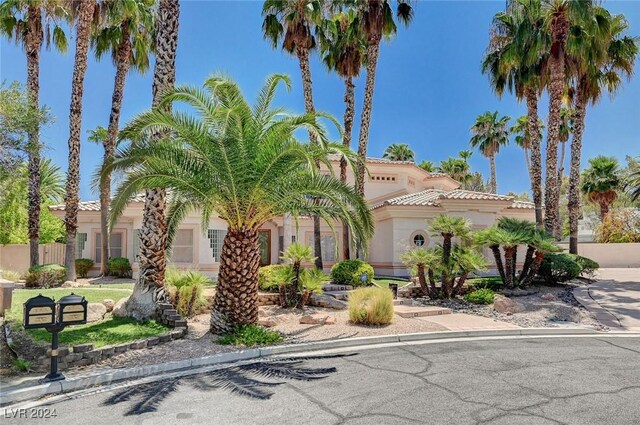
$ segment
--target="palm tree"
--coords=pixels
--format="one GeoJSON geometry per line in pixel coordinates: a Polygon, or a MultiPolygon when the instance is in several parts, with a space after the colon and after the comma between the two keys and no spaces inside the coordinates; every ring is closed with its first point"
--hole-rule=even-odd
{"type": "Polygon", "coordinates": [[[609,208],[618,197],[618,192],[622,187],[619,166],[617,159],[600,155],[589,160],[590,166],[583,171],[581,190],[590,202],[599,205],[600,209],[600,217],[603,221],[609,210],[609,208]]]}
{"type": "Polygon", "coordinates": [[[393,161],[415,161],[415,155],[414,151],[410,148],[408,144],[390,144],[385,150],[383,154],[383,158],[393,161]]]}
{"type": "MultiPolygon", "coordinates": [[[[129,315],[140,320],[152,317],[156,309],[156,302],[163,301],[166,295],[164,288],[164,281],[166,266],[166,241],[167,237],[166,206],[166,193],[163,187],[151,187],[145,189],[145,200],[142,223],[140,233],[139,275],[132,294],[126,305],[126,310],[129,315]]],[[[178,35],[180,9],[179,0],[160,0],[157,10],[155,37],[155,61],[152,92],[153,94],[152,107],[167,112],[171,110],[171,103],[165,102],[161,103],[164,93],[172,90],[175,82],[175,66],[178,35]]],[[[161,139],[162,133],[154,133],[151,141],[161,139]]]]}
{"type": "Polygon", "coordinates": [[[159,106],[177,101],[183,102],[188,110],[196,110],[198,115],[157,109],[140,115],[121,131],[121,138],[140,141],[147,132],[159,130],[171,135],[155,142],[138,142],[118,152],[108,170],[130,170],[113,198],[111,224],[115,223],[131,196],[149,187],[158,187],[171,190],[171,204],[168,209],[167,220],[169,246],[182,219],[191,211],[201,210],[203,226],[214,213],[228,223],[228,230],[223,243],[217,287],[212,309],[211,326],[213,333],[226,332],[238,325],[256,323],[258,316],[258,273],[260,254],[258,229],[267,221],[287,213],[297,216],[315,214],[329,222],[340,220],[347,223],[355,240],[363,246],[373,233],[373,219],[367,204],[357,193],[332,175],[322,175],[314,164],[318,161],[330,167],[329,153],[345,155],[350,162],[357,158],[339,144],[328,144],[325,129],[316,122],[318,114],[282,115],[282,108],[271,108],[278,83],[291,84],[287,76],[270,76],[253,107],[248,104],[235,83],[222,77],[209,78],[202,89],[188,87],[178,88],[162,100],[159,106]],[[301,144],[293,134],[302,128],[311,131],[318,144],[301,144]],[[314,201],[319,196],[323,202],[314,201]]]}
{"type": "Polygon", "coordinates": [[[633,201],[637,201],[640,197],[640,170],[636,170],[629,175],[625,184],[625,189],[628,191],[629,195],[633,201]]]}
{"type": "MultiPolygon", "coordinates": [[[[282,41],[282,48],[291,54],[295,54],[298,60],[301,73],[305,106],[305,111],[311,114],[315,112],[309,56],[312,49],[316,48],[316,42],[313,32],[317,25],[321,22],[323,1],[319,0],[293,0],[289,1],[275,0],[265,0],[262,12],[264,19],[262,28],[264,37],[272,43],[273,48],[277,48],[280,41],[282,41]]],[[[322,269],[323,265],[321,241],[320,217],[313,217],[314,235],[314,254],[316,258],[315,264],[318,269],[322,269]]],[[[309,132],[309,138],[312,143],[317,143],[313,134],[309,132]]]]}
{"type": "MultiPolygon", "coordinates": [[[[517,119],[515,124],[510,129],[510,133],[515,135],[514,140],[515,144],[524,150],[527,168],[531,179],[532,177],[532,172],[530,152],[532,145],[531,141],[528,135],[529,133],[529,122],[528,124],[529,116],[527,115],[523,115],[517,119]]],[[[538,132],[537,137],[539,141],[542,137],[542,133],[544,128],[544,124],[542,120],[538,120],[538,132]]]]}
{"type": "MultiPolygon", "coordinates": [[[[104,155],[103,164],[112,160],[115,149],[121,108],[127,74],[131,68],[143,73],[148,69],[149,65],[148,55],[151,49],[154,20],[154,15],[152,11],[154,0],[117,0],[106,3],[107,25],[95,31],[92,37],[92,45],[98,60],[108,53],[111,54],[116,70],[108,128],[105,136],[98,141],[104,146],[104,155]]],[[[111,176],[106,176],[100,188],[101,234],[101,258],[105,259],[109,258],[109,240],[108,217],[111,187],[111,176]]],[[[107,272],[106,261],[102,261],[101,272],[104,276],[107,272]]]]}
{"type": "Polygon", "coordinates": [[[539,227],[543,227],[542,198],[542,167],[541,136],[537,125],[539,121],[538,104],[543,87],[541,76],[548,60],[548,51],[546,47],[550,42],[550,36],[546,30],[544,15],[542,11],[540,0],[508,0],[506,11],[495,15],[491,31],[490,44],[482,65],[483,72],[488,74],[491,86],[498,96],[502,96],[506,88],[515,94],[517,99],[526,101],[527,109],[527,143],[530,147],[531,153],[530,169],[532,194],[535,207],[536,222],[539,227]]]}
{"type": "MultiPolygon", "coordinates": [[[[589,12],[593,5],[593,0],[542,0],[548,30],[551,36],[551,42],[548,49],[549,54],[548,65],[549,74],[548,78],[549,106],[547,141],[545,191],[545,229],[550,233],[554,232],[559,214],[559,196],[560,184],[557,171],[558,161],[558,145],[560,138],[560,133],[562,102],[565,91],[566,73],[566,56],[567,38],[570,28],[579,24],[589,12]]],[[[560,235],[555,233],[555,237],[559,239],[560,235]]]]}
{"type": "Polygon", "coordinates": [[[76,35],[76,49],[75,54],[69,119],[68,160],[69,161],[67,175],[65,202],[66,249],[65,256],[66,280],[75,282],[76,276],[75,268],[77,224],[78,218],[79,190],[80,180],[79,168],[80,158],[80,135],[82,120],[82,101],[91,31],[94,20],[99,14],[94,13],[96,6],[96,0],[86,0],[73,5],[72,15],[75,19],[76,35]]]}
{"type": "MultiPolygon", "coordinates": [[[[383,37],[389,37],[396,33],[397,27],[394,19],[390,0],[370,0],[356,3],[359,20],[363,33],[367,40],[366,66],[367,72],[364,97],[360,125],[358,147],[358,154],[361,158],[366,159],[373,102],[373,98],[380,43],[383,37]]],[[[409,0],[397,0],[396,14],[398,21],[406,25],[410,23],[413,17],[413,9],[409,0]]],[[[365,168],[357,171],[355,182],[356,191],[364,197],[364,184],[365,168]]]]}
{"type": "MultiPolygon", "coordinates": [[[[65,12],[59,2],[51,0],[32,1],[24,0],[6,0],[0,6],[0,33],[22,45],[25,51],[27,59],[27,82],[28,96],[33,110],[39,110],[39,90],[40,56],[43,42],[48,49],[52,40],[54,45],[60,52],[65,52],[67,48],[67,38],[57,19],[64,17],[65,12]]],[[[29,175],[28,194],[28,229],[30,248],[30,266],[39,265],[40,209],[41,204],[40,181],[40,123],[29,130],[27,146],[29,175]]]]}
{"type": "Polygon", "coordinates": [[[311,262],[315,260],[311,247],[297,243],[292,243],[283,253],[281,258],[286,261],[290,262],[292,269],[292,278],[287,287],[280,285],[280,295],[282,307],[293,306],[300,308],[304,307],[300,280],[302,270],[301,266],[303,262],[311,262]]]}
{"type": "Polygon", "coordinates": [[[446,160],[441,161],[439,166],[437,170],[448,175],[453,179],[457,181],[462,183],[466,182],[469,178],[470,174],[470,168],[468,164],[464,159],[460,158],[449,158],[446,160]]]}
{"type": "Polygon", "coordinates": [[[459,151],[459,156],[464,162],[468,164],[469,159],[472,157],[473,153],[473,151],[469,150],[463,150],[459,151]]]}
{"type": "MultiPolygon", "coordinates": [[[[566,145],[573,130],[573,110],[564,106],[561,111],[559,134],[559,143],[561,146],[558,167],[558,176],[557,180],[561,187],[565,180],[564,171],[564,167],[566,151],[566,145]]],[[[562,233],[562,218],[559,210],[559,212],[556,217],[552,234],[558,238],[562,233]]],[[[562,189],[557,191],[556,195],[558,198],[558,208],[561,209],[560,198],[562,189]]]]}
{"type": "MultiPolygon", "coordinates": [[[[343,79],[345,86],[345,110],[343,120],[344,129],[342,142],[345,148],[351,148],[352,131],[355,112],[355,86],[352,80],[359,76],[364,60],[366,44],[361,32],[359,23],[353,9],[346,12],[339,13],[330,19],[326,19],[318,28],[318,36],[323,61],[330,71],[334,71],[343,79]]],[[[348,227],[343,224],[343,259],[350,259],[350,248],[348,227]]],[[[347,161],[341,157],[340,166],[340,178],[344,184],[347,180],[347,161]]]]}
{"type": "Polygon", "coordinates": [[[595,7],[591,28],[587,28],[576,35],[576,43],[572,43],[577,49],[571,49],[570,54],[572,67],[576,69],[575,112],[573,119],[574,123],[574,134],[571,145],[571,158],[568,203],[569,213],[570,253],[577,254],[578,250],[578,221],[580,214],[580,170],[582,139],[585,123],[586,111],[588,103],[596,104],[604,88],[612,95],[621,84],[624,75],[630,78],[633,72],[635,60],[638,54],[638,43],[636,39],[624,35],[628,25],[626,21],[622,15],[612,16],[602,8],[595,7]]]}
{"type": "Polygon", "coordinates": [[[490,188],[491,193],[497,193],[496,169],[495,164],[495,156],[499,151],[500,147],[508,144],[508,122],[511,118],[507,116],[498,117],[498,110],[492,113],[488,111],[483,114],[478,116],[474,125],[470,130],[473,136],[470,141],[470,145],[475,148],[479,149],[482,155],[489,158],[491,171],[490,188]]]}
{"type": "Polygon", "coordinates": [[[436,235],[440,235],[443,239],[443,253],[444,263],[448,264],[450,260],[452,247],[452,240],[455,236],[464,239],[468,237],[471,231],[471,225],[469,220],[461,217],[449,216],[441,214],[432,219],[429,225],[430,232],[436,235]]]}
{"type": "Polygon", "coordinates": [[[427,172],[432,173],[436,172],[437,167],[436,166],[432,161],[428,161],[424,160],[418,166],[427,172]]]}
{"type": "Polygon", "coordinates": [[[424,248],[414,248],[402,254],[400,258],[403,263],[411,268],[412,273],[418,277],[418,281],[423,293],[432,298],[437,298],[437,289],[435,283],[434,271],[439,267],[439,263],[441,259],[435,248],[428,249],[424,248]]]}

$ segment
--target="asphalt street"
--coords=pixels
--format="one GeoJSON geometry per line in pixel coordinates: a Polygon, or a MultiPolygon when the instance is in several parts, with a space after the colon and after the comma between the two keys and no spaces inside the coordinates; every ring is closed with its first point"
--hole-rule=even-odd
{"type": "Polygon", "coordinates": [[[356,349],[346,355],[322,357],[272,359],[192,376],[120,388],[39,406],[30,412],[5,411],[2,424],[33,423],[78,424],[264,424],[288,425],[371,424],[578,424],[583,425],[640,424],[640,338],[587,337],[584,338],[503,339],[356,349]]]}

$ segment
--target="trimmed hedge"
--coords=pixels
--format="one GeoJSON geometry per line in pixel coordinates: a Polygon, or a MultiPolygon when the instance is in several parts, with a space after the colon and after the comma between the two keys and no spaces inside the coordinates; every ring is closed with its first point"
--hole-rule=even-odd
{"type": "Polygon", "coordinates": [[[538,274],[546,283],[562,283],[576,278],[582,273],[582,268],[573,255],[565,253],[560,253],[558,254],[546,254],[543,259],[542,263],[538,272],[538,274]]]}
{"type": "Polygon", "coordinates": [[[78,277],[82,278],[86,278],[90,269],[94,266],[94,261],[90,259],[82,258],[75,260],[76,274],[77,272],[78,277]]]}
{"type": "Polygon", "coordinates": [[[113,257],[108,260],[107,265],[109,275],[119,277],[132,277],[132,271],[130,263],[128,258],[122,257],[113,257]]]}
{"type": "Polygon", "coordinates": [[[371,285],[374,277],[374,271],[372,266],[365,262],[357,259],[350,260],[346,260],[336,264],[331,269],[330,276],[333,284],[340,285],[350,285],[354,287],[369,285],[371,285]],[[364,273],[368,278],[363,282],[361,278],[364,273]]]}
{"type": "Polygon", "coordinates": [[[25,288],[52,288],[60,286],[64,282],[66,274],[66,269],[64,266],[57,264],[49,264],[45,265],[31,267],[25,276],[25,288]]]}

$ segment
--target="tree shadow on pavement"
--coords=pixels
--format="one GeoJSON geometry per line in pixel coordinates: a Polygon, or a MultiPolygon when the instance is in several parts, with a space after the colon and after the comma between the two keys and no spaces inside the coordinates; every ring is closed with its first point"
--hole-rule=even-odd
{"type": "Polygon", "coordinates": [[[167,379],[126,388],[117,392],[104,401],[103,405],[108,406],[128,402],[133,403],[123,415],[128,416],[157,411],[163,401],[185,384],[199,391],[223,390],[242,397],[261,400],[268,400],[274,393],[273,388],[283,384],[285,380],[307,381],[323,379],[338,370],[334,367],[311,367],[307,365],[308,361],[339,358],[358,355],[354,353],[319,356],[290,357],[239,365],[195,375],[167,379]]]}

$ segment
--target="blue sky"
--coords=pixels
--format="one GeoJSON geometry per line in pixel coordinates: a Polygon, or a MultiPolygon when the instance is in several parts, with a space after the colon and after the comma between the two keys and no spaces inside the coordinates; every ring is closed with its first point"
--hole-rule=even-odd
{"type": "MultiPolygon", "coordinates": [[[[469,130],[476,116],[487,110],[497,110],[514,118],[525,113],[525,105],[517,103],[510,94],[497,100],[480,70],[480,62],[487,43],[492,16],[504,7],[504,0],[496,1],[419,1],[415,7],[415,20],[409,28],[401,28],[395,38],[381,47],[370,137],[369,156],[381,156],[386,146],[392,143],[407,143],[417,152],[417,159],[437,162],[468,148],[469,130]]],[[[299,68],[296,59],[279,50],[272,50],[261,34],[261,1],[182,1],[176,70],[178,84],[200,85],[211,72],[221,71],[234,78],[250,98],[254,97],[268,73],[284,73],[292,76],[293,88],[288,94],[283,89],[276,102],[298,113],[304,110],[299,68]]],[[[582,161],[599,154],[614,155],[622,160],[626,154],[640,155],[640,77],[636,77],[621,90],[613,100],[607,97],[588,111],[582,161]]],[[[41,74],[41,103],[48,105],[57,120],[42,132],[42,140],[47,146],[45,154],[66,171],[69,108],[74,41],[65,56],[55,52],[43,52],[41,74]]],[[[81,199],[97,198],[90,186],[90,179],[102,156],[101,148],[86,141],[87,131],[99,125],[107,126],[115,70],[109,58],[98,63],[91,58],[85,83],[81,157],[81,199]]],[[[316,108],[341,118],[343,113],[343,84],[337,76],[329,73],[315,56],[311,63],[316,108]]],[[[498,192],[521,192],[530,190],[523,152],[514,145],[503,149],[497,157],[498,192]]],[[[121,125],[150,106],[152,70],[145,75],[131,73],[128,77],[122,114],[121,125]]],[[[21,49],[3,39],[0,43],[0,71],[2,80],[24,82],[26,77],[26,60],[21,49]]],[[[632,35],[640,35],[640,1],[609,1],[604,4],[614,13],[624,13],[629,21],[632,35]]],[[[472,167],[488,176],[488,161],[475,152],[471,160],[472,167]]],[[[364,85],[364,72],[356,83],[358,97],[355,142],[364,85]]],[[[546,118],[548,106],[546,96],[540,103],[540,114],[546,118]]]]}

